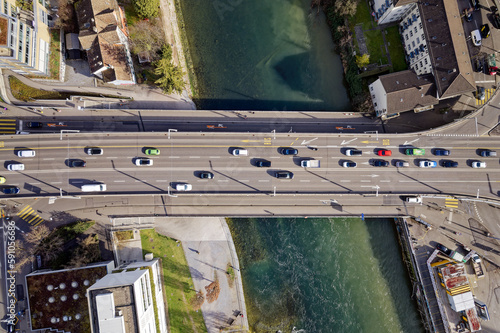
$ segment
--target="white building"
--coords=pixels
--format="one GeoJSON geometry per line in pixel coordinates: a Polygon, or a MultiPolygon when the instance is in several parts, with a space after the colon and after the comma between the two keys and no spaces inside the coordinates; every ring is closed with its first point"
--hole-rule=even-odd
{"type": "Polygon", "coordinates": [[[167,332],[160,263],[158,259],[154,259],[144,262],[137,262],[123,266],[102,278],[87,290],[89,305],[91,332],[96,333],[127,333],[131,332],[148,333],[156,333],[158,328],[163,333],[167,332]]]}
{"type": "Polygon", "coordinates": [[[372,4],[372,8],[373,10],[372,14],[375,18],[378,24],[386,24],[399,21],[412,4],[416,1],[412,0],[374,0],[372,4]]]}

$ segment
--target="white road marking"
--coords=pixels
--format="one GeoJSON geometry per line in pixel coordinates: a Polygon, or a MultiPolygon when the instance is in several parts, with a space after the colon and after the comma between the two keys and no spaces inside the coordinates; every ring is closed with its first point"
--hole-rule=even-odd
{"type": "Polygon", "coordinates": [[[49,160],[55,160],[55,158],[43,158],[42,160],[48,161],[49,160]]]}
{"type": "Polygon", "coordinates": [[[238,180],[241,182],[249,182],[249,180],[238,180]]]}
{"type": "Polygon", "coordinates": [[[173,159],[178,158],[180,158],[180,156],[169,156],[169,158],[173,159]]]}
{"type": "Polygon", "coordinates": [[[279,159],[281,157],[279,156],[273,156],[269,158],[279,159]]]}
{"type": "Polygon", "coordinates": [[[119,157],[115,157],[109,156],[111,157],[106,157],[106,159],[116,159],[119,157]]]}
{"type": "Polygon", "coordinates": [[[258,182],[268,182],[271,180],[258,180],[258,182]]]}
{"type": "Polygon", "coordinates": [[[230,180],[226,179],[220,179],[222,180],[218,180],[218,182],[227,182],[230,180]]]}
{"type": "Polygon", "coordinates": [[[220,158],[220,156],[209,156],[210,159],[220,158]]]}
{"type": "Polygon", "coordinates": [[[115,183],[123,183],[126,181],[124,180],[114,180],[115,183]]]}
{"type": "Polygon", "coordinates": [[[51,184],[62,184],[62,182],[51,182],[51,184]]]}
{"type": "Polygon", "coordinates": [[[382,182],[387,183],[392,181],[390,180],[380,180],[380,182],[382,182]]]}
{"type": "Polygon", "coordinates": [[[300,180],[300,182],[310,182],[310,180],[300,180]]]}
{"type": "Polygon", "coordinates": [[[196,158],[200,158],[200,156],[189,156],[189,158],[195,159],[196,158]]]}
{"type": "Polygon", "coordinates": [[[168,180],[156,180],[156,182],[168,182],[168,180]]]}
{"type": "Polygon", "coordinates": [[[341,184],[343,182],[351,182],[351,180],[340,180],[341,184]]]}
{"type": "Polygon", "coordinates": [[[360,181],[366,183],[367,182],[371,182],[371,180],[362,180],[360,181]]]}
{"type": "Polygon", "coordinates": [[[328,180],[322,179],[321,182],[331,182],[328,180]]]}

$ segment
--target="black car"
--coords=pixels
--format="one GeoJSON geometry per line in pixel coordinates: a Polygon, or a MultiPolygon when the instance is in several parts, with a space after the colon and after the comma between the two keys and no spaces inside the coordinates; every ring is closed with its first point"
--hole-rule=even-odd
{"type": "Polygon", "coordinates": [[[384,160],[374,160],[372,165],[376,167],[387,167],[389,166],[389,162],[384,160]]]}
{"type": "Polygon", "coordinates": [[[102,155],[103,153],[103,149],[96,147],[88,147],[90,148],[86,148],[85,151],[88,155],[102,155]]]}
{"type": "Polygon", "coordinates": [[[294,148],[288,147],[282,147],[284,148],[280,148],[280,153],[283,155],[296,155],[298,154],[298,150],[294,148]]]}
{"type": "Polygon", "coordinates": [[[493,13],[493,22],[496,24],[494,24],[497,29],[500,29],[500,15],[499,13],[495,13],[494,15],[493,13]]]}
{"type": "Polygon", "coordinates": [[[434,155],[439,156],[448,156],[450,155],[450,151],[445,149],[435,149],[434,151],[434,155]]]}
{"type": "Polygon", "coordinates": [[[442,162],[442,166],[445,167],[449,167],[454,168],[458,167],[458,162],[449,160],[446,160],[442,162]]]}
{"type": "Polygon", "coordinates": [[[84,160],[78,159],[72,159],[68,161],[68,166],[71,167],[84,167],[86,166],[86,162],[84,160]]]}
{"type": "Polygon", "coordinates": [[[271,162],[267,160],[259,160],[255,162],[255,166],[260,167],[271,167],[271,162]]]}
{"type": "Polygon", "coordinates": [[[205,171],[201,171],[203,172],[200,172],[198,176],[200,177],[198,178],[205,179],[212,179],[214,178],[214,174],[211,172],[205,171]]]}
{"type": "Polygon", "coordinates": [[[473,17],[473,14],[472,16],[473,9],[471,8],[468,8],[464,9],[464,16],[467,22],[471,22],[473,17]]]}
{"type": "Polygon", "coordinates": [[[20,190],[18,187],[14,186],[7,186],[9,187],[4,187],[0,190],[5,194],[17,194],[21,191],[20,190]]]}
{"type": "Polygon", "coordinates": [[[289,171],[279,171],[275,172],[275,177],[278,178],[289,179],[293,179],[293,173],[289,171]]]}
{"type": "Polygon", "coordinates": [[[436,248],[440,251],[448,256],[451,256],[452,255],[452,251],[443,245],[439,243],[437,243],[436,248]]]}
{"type": "Polygon", "coordinates": [[[40,122],[28,122],[27,125],[28,128],[42,128],[43,126],[44,125],[40,122]]]}
{"type": "Polygon", "coordinates": [[[483,72],[484,69],[483,62],[481,59],[477,58],[475,59],[475,63],[476,71],[479,72],[483,72]]]}
{"type": "Polygon", "coordinates": [[[488,24],[483,24],[480,28],[481,37],[484,39],[484,38],[488,38],[490,35],[490,28],[488,24]]]}

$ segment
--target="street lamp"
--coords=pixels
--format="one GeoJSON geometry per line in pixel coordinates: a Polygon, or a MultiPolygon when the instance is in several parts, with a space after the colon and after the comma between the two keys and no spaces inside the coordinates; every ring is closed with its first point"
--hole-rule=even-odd
{"type": "Polygon", "coordinates": [[[177,129],[168,129],[168,139],[170,139],[170,133],[173,132],[177,132],[177,129]]]}
{"type": "Polygon", "coordinates": [[[177,197],[177,195],[174,195],[170,193],[170,186],[168,186],[168,190],[167,195],[171,197],[177,197]]]}
{"type": "Polygon", "coordinates": [[[60,140],[64,139],[62,137],[64,132],[69,133],[78,133],[81,131],[77,130],[61,130],[60,135],[60,140]]]}

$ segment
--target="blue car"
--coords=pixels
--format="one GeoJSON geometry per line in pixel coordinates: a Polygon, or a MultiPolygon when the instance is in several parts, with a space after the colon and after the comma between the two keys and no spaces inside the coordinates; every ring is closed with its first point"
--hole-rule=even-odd
{"type": "Polygon", "coordinates": [[[444,167],[451,167],[453,168],[458,167],[458,162],[449,160],[445,160],[445,162],[444,160],[442,164],[443,166],[444,167]]]}
{"type": "Polygon", "coordinates": [[[437,166],[437,162],[436,161],[424,160],[419,162],[419,167],[424,168],[435,168],[437,166]]]}
{"type": "Polygon", "coordinates": [[[389,162],[384,160],[374,160],[373,162],[373,166],[378,167],[387,167],[389,166],[389,162]]]}
{"type": "Polygon", "coordinates": [[[280,149],[280,153],[283,155],[296,155],[298,154],[298,150],[290,147],[285,147],[280,149]]]}
{"type": "Polygon", "coordinates": [[[20,190],[19,188],[14,186],[9,186],[11,187],[6,187],[2,188],[2,192],[5,194],[17,194],[21,191],[20,190]]]}
{"type": "Polygon", "coordinates": [[[450,154],[450,150],[442,149],[435,149],[434,151],[434,155],[439,156],[449,156],[450,154]]]}

